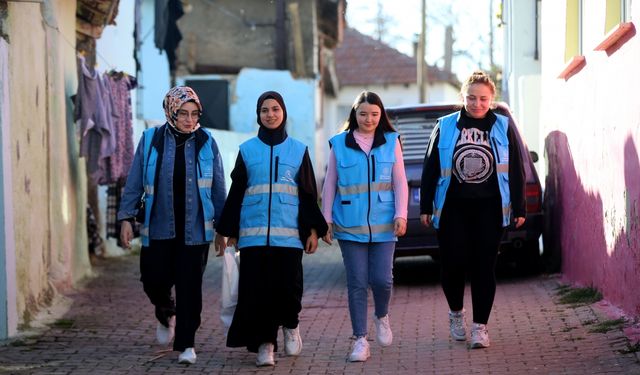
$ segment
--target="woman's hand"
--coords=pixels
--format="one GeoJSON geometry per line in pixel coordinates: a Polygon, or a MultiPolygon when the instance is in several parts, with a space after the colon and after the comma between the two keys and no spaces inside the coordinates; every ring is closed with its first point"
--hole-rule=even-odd
{"type": "Polygon", "coordinates": [[[121,222],[120,236],[120,240],[122,244],[123,248],[129,249],[130,247],[130,243],[133,238],[133,231],[132,226],[130,222],[126,220],[125,220],[121,222]]]}
{"type": "Polygon", "coordinates": [[[398,217],[394,221],[394,235],[400,237],[398,236],[402,236],[406,233],[407,223],[406,219],[398,217]]]}
{"type": "Polygon", "coordinates": [[[431,226],[432,220],[432,215],[425,214],[421,214],[420,217],[420,221],[423,226],[427,227],[427,228],[431,226]]]}
{"type": "Polygon", "coordinates": [[[333,235],[332,234],[332,223],[327,223],[328,225],[328,229],[326,234],[322,238],[322,240],[326,243],[330,245],[332,244],[333,235]]]}
{"type": "Polygon", "coordinates": [[[236,250],[236,251],[238,250],[237,245],[237,238],[233,237],[228,237],[226,246],[229,247],[233,246],[236,250]]]}
{"type": "Polygon", "coordinates": [[[516,217],[515,219],[514,217],[515,228],[519,228],[525,223],[526,219],[525,217],[516,217]]]}
{"type": "Polygon", "coordinates": [[[305,251],[307,254],[311,254],[315,253],[316,250],[318,245],[318,238],[317,233],[315,229],[311,229],[311,233],[309,237],[307,238],[305,247],[305,251]]]}
{"type": "Polygon", "coordinates": [[[216,233],[215,242],[214,240],[215,248],[216,252],[217,250],[217,257],[223,256],[226,248],[227,246],[227,241],[225,237],[218,233],[216,233]]]}

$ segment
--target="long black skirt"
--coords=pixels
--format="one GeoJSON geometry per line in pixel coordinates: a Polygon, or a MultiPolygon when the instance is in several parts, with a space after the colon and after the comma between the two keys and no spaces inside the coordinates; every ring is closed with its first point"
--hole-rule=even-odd
{"type": "Polygon", "coordinates": [[[257,352],[260,345],[264,343],[273,343],[277,352],[277,340],[278,330],[280,326],[293,329],[297,327],[299,322],[298,317],[302,307],[301,303],[303,291],[302,249],[283,247],[270,247],[248,247],[240,250],[240,264],[238,302],[227,338],[227,347],[245,347],[251,352],[257,352]]]}

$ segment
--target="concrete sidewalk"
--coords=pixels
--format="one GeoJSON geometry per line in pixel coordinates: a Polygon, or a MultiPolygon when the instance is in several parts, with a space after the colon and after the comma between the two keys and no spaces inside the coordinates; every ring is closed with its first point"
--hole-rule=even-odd
{"type": "MultiPolygon", "coordinates": [[[[300,357],[287,357],[277,352],[275,368],[255,368],[255,355],[244,350],[226,348],[222,325],[219,319],[221,260],[212,256],[205,277],[205,296],[202,326],[196,336],[198,360],[194,366],[177,365],[177,355],[154,343],[156,325],[152,308],[144,295],[139,281],[138,256],[130,256],[101,260],[96,267],[99,276],[89,282],[86,289],[70,296],[74,302],[65,316],[41,335],[11,340],[0,347],[0,373],[23,374],[174,374],[179,373],[244,374],[474,374],[640,374],[639,353],[629,352],[628,340],[619,329],[605,333],[593,333],[589,330],[599,318],[590,306],[576,307],[556,304],[555,289],[559,282],[553,277],[518,278],[505,276],[500,279],[493,311],[489,324],[491,347],[483,350],[468,350],[465,344],[449,339],[446,302],[437,280],[437,267],[422,261],[400,261],[389,315],[394,335],[394,345],[384,349],[375,344],[373,324],[370,320],[371,357],[366,363],[348,363],[351,329],[348,313],[345,276],[339,249],[323,245],[314,256],[305,256],[305,292],[300,324],[304,347],[300,357]]],[[[469,294],[467,290],[467,311],[471,311],[469,294]]]]}

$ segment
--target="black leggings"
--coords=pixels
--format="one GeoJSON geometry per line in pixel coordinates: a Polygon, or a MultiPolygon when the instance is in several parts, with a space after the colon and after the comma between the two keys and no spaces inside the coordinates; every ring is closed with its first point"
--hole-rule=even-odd
{"type": "Polygon", "coordinates": [[[441,279],[442,285],[449,307],[453,311],[460,311],[463,307],[465,276],[468,276],[471,286],[471,291],[473,311],[473,322],[483,324],[488,322],[496,291],[495,266],[500,241],[503,234],[501,206],[500,197],[481,199],[459,199],[446,201],[441,218],[438,233],[442,268],[441,279]]]}
{"type": "Polygon", "coordinates": [[[201,323],[202,299],[202,281],[208,258],[209,244],[189,246],[180,243],[176,240],[151,240],[149,247],[142,247],[140,258],[141,279],[145,293],[155,307],[155,313],[157,320],[166,326],[170,317],[176,315],[175,338],[173,344],[173,350],[182,351],[189,347],[194,347],[195,334],[201,323]],[[175,303],[172,295],[172,289],[175,285],[175,303]]]}

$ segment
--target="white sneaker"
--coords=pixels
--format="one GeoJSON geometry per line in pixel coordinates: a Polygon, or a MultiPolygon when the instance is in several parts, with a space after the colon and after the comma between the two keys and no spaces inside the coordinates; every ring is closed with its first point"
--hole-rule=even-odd
{"type": "Polygon", "coordinates": [[[302,349],[302,342],[301,337],[299,331],[299,325],[297,328],[291,329],[283,327],[282,329],[284,337],[285,351],[286,355],[291,356],[296,356],[300,354],[302,349]]]}
{"type": "Polygon", "coordinates": [[[367,360],[370,356],[370,351],[369,344],[366,337],[360,337],[356,339],[353,345],[352,351],[349,357],[349,362],[363,362],[367,360]]]}
{"type": "Polygon", "coordinates": [[[449,315],[450,333],[452,338],[457,341],[466,341],[466,328],[465,309],[458,311],[454,312],[449,310],[449,315]]]}
{"type": "Polygon", "coordinates": [[[168,327],[165,327],[162,323],[158,322],[156,330],[156,338],[159,344],[165,345],[171,343],[174,337],[175,332],[176,318],[174,314],[168,321],[168,327]]]}
{"type": "Polygon", "coordinates": [[[178,358],[178,362],[181,364],[194,364],[196,363],[196,359],[197,357],[194,348],[186,348],[186,350],[180,354],[178,358]]]}
{"type": "Polygon", "coordinates": [[[256,366],[260,367],[265,366],[275,366],[274,355],[274,345],[271,343],[264,343],[259,346],[256,362],[256,366]]]}
{"type": "Polygon", "coordinates": [[[485,324],[481,324],[473,323],[473,325],[471,333],[470,348],[474,349],[477,348],[486,348],[490,346],[490,342],[488,333],[487,328],[485,324]]]}
{"type": "Polygon", "coordinates": [[[376,340],[379,345],[385,347],[391,345],[393,340],[393,335],[390,326],[388,314],[378,319],[374,314],[374,320],[376,328],[376,340]]]}

